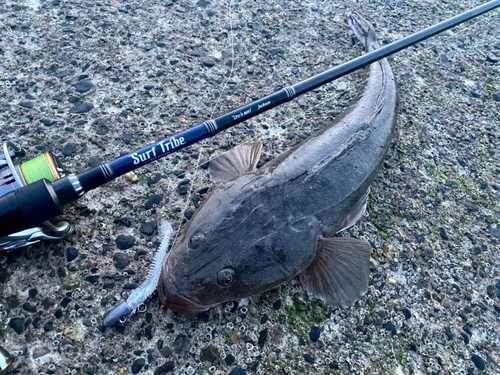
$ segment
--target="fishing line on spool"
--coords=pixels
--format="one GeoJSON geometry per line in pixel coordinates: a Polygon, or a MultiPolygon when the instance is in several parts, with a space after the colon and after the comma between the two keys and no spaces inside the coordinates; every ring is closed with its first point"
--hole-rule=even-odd
{"type": "MultiPolygon", "coordinates": [[[[394,69],[402,65],[416,60],[426,53],[435,48],[442,45],[452,38],[457,38],[476,27],[482,25],[494,17],[500,15],[500,10],[484,14],[482,19],[475,19],[476,22],[468,25],[463,24],[456,27],[457,31],[450,35],[443,34],[440,39],[434,43],[421,48],[415,53],[398,61],[392,61],[390,66],[394,69]]],[[[232,19],[231,13],[233,4],[233,0],[231,0],[228,11],[232,62],[230,71],[227,75],[215,104],[212,108],[210,118],[213,118],[215,110],[220,101],[230,79],[234,74],[235,58],[233,34],[232,19]]],[[[326,103],[338,98],[338,94],[317,90],[327,96],[316,104],[308,107],[305,110],[292,113],[289,119],[280,124],[285,125],[304,117],[308,114],[322,106],[326,103]]],[[[180,233],[182,225],[182,219],[189,206],[194,186],[199,177],[201,172],[200,163],[197,163],[192,174],[192,182],[187,193],[187,199],[181,214],[181,220],[176,230],[174,238],[171,244],[172,248],[174,246],[180,233]]],[[[266,140],[272,138],[267,134],[262,133],[240,144],[251,143],[260,140],[266,140]]],[[[359,82],[353,85],[352,91],[361,88],[370,79],[366,77],[359,82]]],[[[206,139],[200,143],[200,149],[197,160],[201,160],[200,157],[205,152],[206,139]]],[[[228,151],[224,151],[207,159],[203,164],[208,163],[222,154],[228,151]]],[[[445,13],[444,19],[450,17],[450,13],[445,13]]]]}

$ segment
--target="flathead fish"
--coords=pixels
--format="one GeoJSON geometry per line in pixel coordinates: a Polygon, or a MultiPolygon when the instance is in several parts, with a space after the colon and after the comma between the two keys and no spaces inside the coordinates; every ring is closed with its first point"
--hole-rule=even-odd
{"type": "MultiPolygon", "coordinates": [[[[200,312],[228,301],[233,301],[266,291],[297,276],[307,292],[335,307],[350,306],[367,291],[371,245],[363,240],[334,236],[339,232],[355,224],[365,211],[369,186],[377,175],[391,142],[396,120],[397,94],[395,79],[388,61],[384,59],[369,66],[369,77],[364,92],[355,106],[343,117],[306,142],[284,153],[261,168],[256,168],[261,150],[261,143],[244,144],[210,161],[210,176],[217,186],[188,224],[180,238],[164,261],[158,291],[162,304],[179,312],[200,312]]],[[[358,14],[347,17],[349,25],[368,52],[379,47],[373,26],[358,14]]]]}

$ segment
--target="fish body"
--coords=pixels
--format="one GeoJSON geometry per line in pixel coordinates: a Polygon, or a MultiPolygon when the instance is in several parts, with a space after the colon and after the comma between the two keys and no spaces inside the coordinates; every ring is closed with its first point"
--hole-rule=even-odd
{"type": "MultiPolygon", "coordinates": [[[[261,149],[260,142],[242,145],[210,162],[210,174],[217,187],[191,220],[184,232],[164,261],[158,291],[161,301],[168,307],[181,312],[195,312],[202,311],[228,301],[236,300],[266,291],[298,275],[305,290],[335,306],[349,306],[367,290],[371,246],[364,241],[342,237],[334,237],[336,233],[353,225],[364,213],[369,187],[379,170],[391,142],[396,120],[397,92],[393,74],[387,59],[370,65],[367,84],[363,94],[353,109],[342,118],[306,142],[284,153],[260,169],[256,169],[261,149]]],[[[349,24],[369,52],[378,47],[373,27],[357,14],[348,18],[349,24]]]]}

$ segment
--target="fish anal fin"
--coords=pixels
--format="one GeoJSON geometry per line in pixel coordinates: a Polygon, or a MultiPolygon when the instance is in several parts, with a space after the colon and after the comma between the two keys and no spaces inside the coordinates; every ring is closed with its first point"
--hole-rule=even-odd
{"type": "Polygon", "coordinates": [[[367,291],[369,278],[369,264],[371,249],[370,244],[365,241],[344,237],[325,238],[320,236],[318,240],[318,245],[316,257],[309,267],[299,276],[301,282],[304,289],[311,295],[321,299],[333,307],[347,307],[352,305],[367,291]]]}
{"type": "Polygon", "coordinates": [[[369,187],[366,193],[365,193],[352,209],[344,220],[341,225],[341,229],[338,230],[337,233],[349,228],[356,224],[356,222],[360,220],[366,210],[368,196],[370,192],[370,188],[369,187]]]}
{"type": "Polygon", "coordinates": [[[243,144],[225,153],[210,161],[209,166],[209,171],[211,180],[216,183],[223,183],[234,179],[244,173],[255,170],[261,154],[262,146],[262,142],[258,141],[253,143],[243,144]]]}

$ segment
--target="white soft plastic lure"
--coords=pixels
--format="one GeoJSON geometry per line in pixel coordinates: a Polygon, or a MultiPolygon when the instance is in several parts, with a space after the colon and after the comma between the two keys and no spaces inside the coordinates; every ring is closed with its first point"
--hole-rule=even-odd
{"type": "Polygon", "coordinates": [[[126,301],[121,303],[108,313],[104,319],[103,325],[107,328],[116,324],[123,318],[134,314],[141,305],[145,302],[147,298],[151,296],[156,289],[159,279],[163,262],[166,255],[171,233],[173,232],[171,224],[167,222],[161,226],[159,232],[165,235],[154,258],[153,263],[150,268],[146,279],[138,288],[134,289],[126,301]]]}

